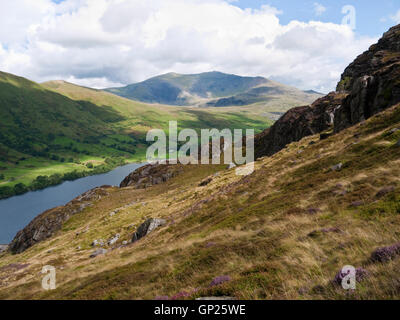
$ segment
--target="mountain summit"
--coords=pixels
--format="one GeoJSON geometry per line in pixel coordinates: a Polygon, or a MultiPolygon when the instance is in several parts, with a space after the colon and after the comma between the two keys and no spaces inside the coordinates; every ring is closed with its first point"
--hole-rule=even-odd
{"type": "Polygon", "coordinates": [[[156,103],[172,105],[192,105],[221,107],[230,106],[239,106],[253,104],[259,102],[265,101],[273,97],[280,97],[287,96],[298,99],[300,103],[308,102],[308,104],[320,96],[317,94],[304,92],[292,87],[286,86],[262,77],[245,77],[213,71],[205,73],[184,75],[175,73],[170,73],[151,78],[145,81],[120,88],[111,88],[105,90],[117,95],[134,100],[150,103],[156,103]]]}

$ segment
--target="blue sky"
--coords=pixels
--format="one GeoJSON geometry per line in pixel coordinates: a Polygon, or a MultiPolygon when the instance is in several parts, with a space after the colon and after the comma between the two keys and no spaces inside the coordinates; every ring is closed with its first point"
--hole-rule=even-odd
{"type": "Polygon", "coordinates": [[[266,3],[278,9],[283,12],[279,16],[282,24],[286,24],[293,20],[298,20],[306,22],[313,20],[325,22],[341,23],[343,18],[342,7],[346,5],[351,5],[355,7],[356,11],[357,23],[356,32],[361,35],[375,36],[379,36],[396,23],[390,17],[395,15],[400,8],[400,1],[396,0],[321,0],[317,1],[307,0],[303,1],[289,0],[270,0],[266,1],[260,0],[239,0],[232,3],[241,8],[259,8],[266,3]],[[326,11],[319,16],[314,13],[315,3],[318,3],[325,7],[326,11]]]}
{"type": "MultiPolygon", "coordinates": [[[[354,6],[356,10],[357,24],[355,32],[361,35],[367,35],[373,37],[377,37],[389,29],[395,23],[392,19],[400,9],[400,2],[396,0],[322,0],[317,1],[309,0],[252,0],[231,0],[230,3],[243,9],[249,8],[258,9],[264,5],[269,5],[274,7],[282,12],[279,17],[282,24],[287,24],[293,20],[297,20],[305,22],[316,20],[324,22],[330,22],[340,24],[343,18],[342,9],[345,5],[350,5],[354,6]],[[327,10],[317,16],[315,10],[316,4],[320,4],[327,10]]],[[[52,0],[57,4],[66,0],[52,0]]]]}

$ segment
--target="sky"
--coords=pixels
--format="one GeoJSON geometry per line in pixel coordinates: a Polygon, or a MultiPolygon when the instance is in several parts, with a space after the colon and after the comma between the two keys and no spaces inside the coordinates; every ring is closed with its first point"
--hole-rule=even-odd
{"type": "Polygon", "coordinates": [[[346,66],[378,39],[392,26],[400,23],[400,2],[396,0],[320,0],[316,1],[282,0],[12,0],[0,0],[0,70],[22,76],[38,82],[53,80],[64,80],[81,85],[97,88],[114,87],[141,81],[166,72],[191,73],[218,71],[246,76],[261,76],[306,90],[311,89],[326,93],[333,90],[346,66]]]}

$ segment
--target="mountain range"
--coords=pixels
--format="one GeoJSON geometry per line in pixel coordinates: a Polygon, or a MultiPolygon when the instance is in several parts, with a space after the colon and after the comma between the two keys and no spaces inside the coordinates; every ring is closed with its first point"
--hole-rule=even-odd
{"type": "Polygon", "coordinates": [[[133,84],[120,88],[115,88],[105,89],[109,92],[130,99],[148,103],[157,103],[171,105],[188,106],[208,106],[216,107],[239,106],[251,105],[260,102],[265,102],[275,99],[293,99],[297,100],[299,104],[306,103],[310,103],[322,95],[313,91],[304,91],[272,81],[262,77],[243,77],[235,75],[218,72],[205,72],[207,73],[185,75],[174,73],[170,73],[152,78],[142,82],[133,84]]]}
{"type": "Polygon", "coordinates": [[[311,104],[291,109],[270,127],[256,136],[255,143],[257,155],[254,172],[246,177],[238,176],[231,165],[180,165],[154,164],[145,166],[126,177],[119,187],[103,186],[89,191],[64,206],[45,211],[19,232],[0,256],[0,299],[144,299],[167,300],[216,299],[226,300],[249,299],[399,299],[398,281],[400,266],[399,222],[400,184],[400,24],[386,32],[380,41],[357,58],[345,70],[335,91],[311,104]],[[57,268],[57,290],[42,291],[38,275],[45,264],[57,268]],[[350,292],[342,287],[344,266],[353,266],[357,289],[350,292]]]}
{"type": "Polygon", "coordinates": [[[205,128],[254,128],[258,132],[272,123],[271,114],[260,115],[243,109],[214,111],[210,109],[188,108],[143,103],[126,99],[104,91],[83,87],[63,81],[51,81],[40,84],[8,73],[0,72],[0,198],[8,197],[60,183],[64,180],[107,171],[125,162],[144,161],[147,144],[146,133],[153,128],[168,129],[169,121],[178,120],[180,128],[191,128],[198,130],[205,128]]]}

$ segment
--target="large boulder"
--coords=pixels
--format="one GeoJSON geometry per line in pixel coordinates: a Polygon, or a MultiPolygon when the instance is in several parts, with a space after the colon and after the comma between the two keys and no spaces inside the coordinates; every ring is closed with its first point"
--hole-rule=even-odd
{"type": "Polygon", "coordinates": [[[135,242],[146,236],[152,232],[156,229],[166,224],[166,220],[162,219],[148,219],[141,225],[139,227],[135,233],[134,234],[131,242],[135,242]]]}

